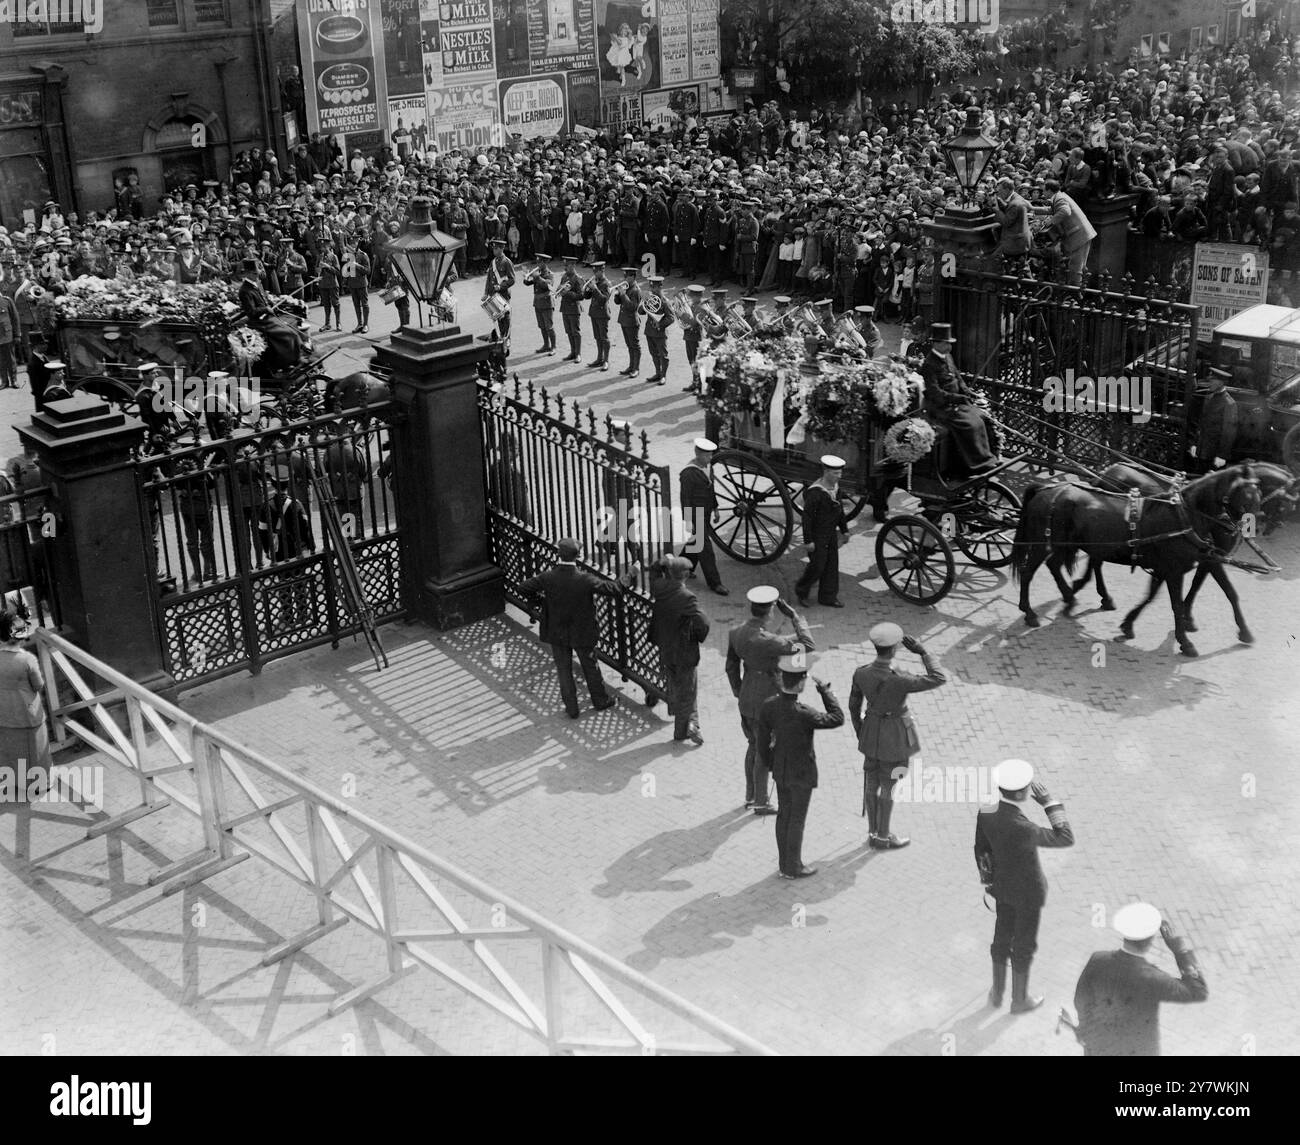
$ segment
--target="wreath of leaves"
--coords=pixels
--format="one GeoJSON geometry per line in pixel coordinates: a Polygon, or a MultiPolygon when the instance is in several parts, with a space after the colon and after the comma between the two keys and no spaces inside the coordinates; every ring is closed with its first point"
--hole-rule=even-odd
{"type": "Polygon", "coordinates": [[[889,460],[902,464],[909,464],[921,459],[928,455],[934,444],[936,435],[933,427],[922,418],[915,417],[902,420],[891,426],[884,436],[883,447],[885,455],[889,460]]]}

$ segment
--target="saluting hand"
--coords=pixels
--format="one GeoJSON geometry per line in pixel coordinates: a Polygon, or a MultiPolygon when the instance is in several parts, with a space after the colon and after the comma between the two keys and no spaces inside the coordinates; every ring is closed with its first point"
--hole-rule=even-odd
{"type": "Polygon", "coordinates": [[[1037,781],[1031,782],[1031,794],[1034,800],[1043,806],[1052,801],[1052,798],[1045,785],[1037,781]]]}
{"type": "Polygon", "coordinates": [[[778,597],[776,604],[779,611],[784,615],[791,618],[795,617],[795,611],[792,605],[787,602],[784,598],[778,597]]]}
{"type": "Polygon", "coordinates": [[[914,654],[921,654],[924,650],[923,646],[919,640],[913,636],[909,635],[905,635],[902,640],[902,644],[905,649],[914,654]]]}

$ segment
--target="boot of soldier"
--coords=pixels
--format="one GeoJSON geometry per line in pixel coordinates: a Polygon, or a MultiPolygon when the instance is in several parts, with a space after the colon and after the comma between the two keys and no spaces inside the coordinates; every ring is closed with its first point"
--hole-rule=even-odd
{"type": "Polygon", "coordinates": [[[890,833],[890,823],[894,803],[892,799],[878,798],[878,830],[871,843],[874,848],[883,850],[904,848],[910,844],[910,839],[906,837],[898,837],[890,833]]]}
{"type": "Polygon", "coordinates": [[[1028,993],[1029,975],[1028,966],[1022,969],[1013,967],[1011,975],[1012,979],[1012,997],[1010,1012],[1016,1014],[1029,1012],[1041,1006],[1045,1000],[1043,996],[1033,996],[1028,993]]]}
{"type": "Polygon", "coordinates": [[[878,830],[878,799],[876,791],[868,788],[869,779],[864,776],[864,808],[868,819],[869,831],[869,843],[874,843],[878,830]]]}
{"type": "Polygon", "coordinates": [[[1008,970],[1008,963],[995,958],[992,962],[992,986],[988,995],[989,1007],[998,1008],[1002,1005],[1004,999],[1008,970]]]}

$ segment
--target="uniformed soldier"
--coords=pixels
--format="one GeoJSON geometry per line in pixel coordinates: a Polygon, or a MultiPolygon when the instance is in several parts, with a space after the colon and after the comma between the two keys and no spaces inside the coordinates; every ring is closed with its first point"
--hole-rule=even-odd
{"type": "Polygon", "coordinates": [[[1000,1007],[1004,998],[1008,962],[1012,972],[1012,1013],[1024,1013],[1037,1008],[1045,999],[1028,994],[1029,970],[1035,952],[1041,912],[1046,900],[1047,885],[1038,854],[1038,847],[1071,847],[1075,840],[1060,800],[1053,800],[1043,784],[1034,780],[1034,768],[1024,760],[1008,760],[998,764],[993,776],[1000,793],[1000,802],[977,812],[974,852],[981,879],[996,902],[996,922],[990,952],[992,960],[992,987],[988,996],[990,1007],[1000,1007]],[[1045,809],[1050,825],[1046,828],[1035,825],[1022,810],[1030,794],[1045,809]]]}
{"type": "Polygon", "coordinates": [[[1222,467],[1231,459],[1238,430],[1238,413],[1235,400],[1226,388],[1227,381],[1231,379],[1231,371],[1212,367],[1206,381],[1196,387],[1205,396],[1201,414],[1197,441],[1188,449],[1191,456],[1196,459],[1198,470],[1203,474],[1222,467]]]}
{"type": "MultiPolygon", "coordinates": [[[[494,248],[494,254],[488,268],[483,300],[494,294],[509,303],[511,289],[515,282],[514,265],[505,252],[505,240],[501,238],[492,238],[491,243],[494,248]]],[[[503,346],[508,344],[512,316],[508,310],[496,323],[503,346]]]]}
{"type": "Polygon", "coordinates": [[[839,499],[838,488],[845,464],[844,459],[828,454],[821,457],[822,473],[819,479],[804,490],[803,541],[808,548],[809,564],[796,584],[795,591],[801,605],[809,607],[808,595],[814,586],[818,586],[818,603],[829,607],[845,607],[839,599],[839,573],[838,550],[847,538],[847,526],[843,506],[839,499]]]}
{"type": "Polygon", "coordinates": [[[879,354],[884,343],[883,337],[874,320],[874,307],[869,305],[860,305],[853,308],[858,327],[866,344],[866,353],[868,358],[874,358],[879,354]]]}
{"type": "Polygon", "coordinates": [[[556,345],[553,321],[553,312],[554,306],[552,294],[554,276],[548,266],[550,255],[540,253],[535,256],[537,266],[523,277],[524,285],[531,284],[533,288],[533,305],[537,321],[543,340],[543,345],[536,353],[549,356],[554,354],[556,345]]]}
{"type": "Polygon", "coordinates": [[[642,303],[645,314],[645,338],[648,351],[655,368],[654,374],[647,380],[648,384],[665,385],[669,367],[667,333],[674,319],[671,311],[662,293],[663,277],[656,274],[648,277],[650,292],[642,303]]]}
{"type": "Polygon", "coordinates": [[[761,816],[776,814],[769,801],[768,770],[757,754],[757,715],[763,703],[778,693],[777,666],[780,657],[797,651],[812,650],[816,647],[806,622],[773,586],[757,586],[748,592],[751,618],[729,632],[725,670],[733,693],[738,702],[741,724],[747,743],[745,758],[745,806],[761,816]],[[794,636],[781,635],[771,631],[774,606],[793,622],[794,636]]]}
{"type": "Polygon", "coordinates": [[[562,361],[578,361],[581,350],[581,302],[583,295],[583,287],[576,271],[577,257],[570,255],[563,256],[564,267],[559,295],[561,321],[571,350],[562,361]]]}
{"type": "Polygon", "coordinates": [[[752,291],[756,284],[755,270],[760,226],[753,213],[756,203],[752,200],[745,200],[741,205],[739,214],[734,223],[734,237],[738,263],[737,268],[743,290],[752,291]]]}
{"type": "Polygon", "coordinates": [[[828,682],[813,678],[825,711],[819,712],[797,700],[805,686],[811,661],[805,650],[779,657],[780,693],[766,700],[760,707],[755,728],[759,768],[771,771],[777,787],[779,807],[776,820],[779,873],[782,878],[797,879],[817,874],[817,868],[804,865],[801,852],[805,825],[812,792],[818,781],[813,735],[816,730],[840,727],[844,722],[844,716],[828,682]]]}
{"type": "MultiPolygon", "coordinates": [[[[652,571],[650,589],[652,597],[651,636],[659,651],[666,678],[668,711],[674,718],[674,742],[688,741],[700,746],[703,742],[698,722],[697,698],[700,646],[708,636],[710,625],[695,596],[684,584],[691,566],[682,558],[667,554],[652,571]]],[[[647,705],[653,707],[657,697],[647,691],[647,705]]]]}
{"type": "Polygon", "coordinates": [[[779,295],[774,298],[776,308],[775,315],[777,323],[786,334],[792,333],[794,329],[794,319],[791,309],[793,299],[787,295],[779,295]]]}
{"type": "Polygon", "coordinates": [[[864,758],[864,813],[868,816],[870,848],[885,850],[908,846],[910,839],[890,834],[894,783],[905,776],[911,757],[921,749],[918,736],[906,700],[911,693],[935,689],[948,681],[936,659],[914,637],[906,636],[897,624],[886,622],[874,626],[868,634],[876,652],[876,659],[854,671],[849,701],[850,718],[864,758]],[[899,644],[921,658],[926,674],[922,676],[901,672],[893,666],[899,644]]]}
{"type": "Polygon", "coordinates": [[[712,273],[712,285],[716,286],[723,274],[729,231],[729,217],[725,207],[718,197],[718,190],[710,189],[707,205],[701,210],[699,226],[699,245],[703,257],[700,264],[701,271],[707,266],[712,273]]]}
{"type": "Polygon", "coordinates": [[[1122,948],[1092,954],[1079,979],[1074,999],[1079,1021],[1075,1031],[1088,1056],[1160,1056],[1159,1007],[1161,1002],[1194,1003],[1207,1001],[1208,988],[1189,943],[1177,935],[1154,906],[1140,902],[1126,905],[1114,913],[1113,926],[1123,939],[1122,948]],[[1158,932],[1174,956],[1181,977],[1175,977],[1149,962],[1152,943],[1158,932]]]}
{"type": "Polygon", "coordinates": [[[858,275],[859,237],[857,228],[847,219],[835,234],[835,271],[836,281],[835,292],[842,311],[853,310],[858,275]]]}
{"type": "Polygon", "coordinates": [[[608,330],[609,326],[609,312],[608,307],[612,286],[605,275],[605,262],[592,263],[593,276],[583,289],[583,297],[589,300],[589,314],[597,356],[593,362],[587,364],[589,368],[598,368],[603,372],[608,370],[610,346],[608,330]]]}
{"type": "Polygon", "coordinates": [[[687,360],[692,369],[692,377],[690,383],[683,388],[683,392],[696,392],[699,386],[698,373],[696,366],[696,361],[703,332],[703,328],[696,314],[704,299],[705,289],[702,285],[693,284],[687,287],[687,291],[690,296],[690,317],[683,322],[683,337],[687,360]]]}
{"type": "Polygon", "coordinates": [[[655,260],[651,270],[653,274],[667,275],[670,269],[670,255],[669,238],[671,227],[671,216],[668,204],[663,195],[663,183],[655,182],[644,204],[644,228],[648,249],[655,260]]]}
{"type": "Polygon", "coordinates": [[[709,532],[710,523],[717,524],[720,520],[711,472],[711,464],[718,445],[706,438],[697,438],[694,442],[694,453],[692,461],[683,467],[679,476],[680,502],[686,525],[693,531],[681,554],[692,564],[692,571],[702,564],[707,585],[718,595],[729,595],[729,591],[721,582],[709,532]]]}
{"type": "Polygon", "coordinates": [[[618,305],[618,321],[629,355],[629,366],[619,374],[631,378],[639,373],[641,353],[639,320],[638,316],[642,295],[636,280],[638,268],[634,266],[624,266],[624,279],[614,294],[618,305]]]}

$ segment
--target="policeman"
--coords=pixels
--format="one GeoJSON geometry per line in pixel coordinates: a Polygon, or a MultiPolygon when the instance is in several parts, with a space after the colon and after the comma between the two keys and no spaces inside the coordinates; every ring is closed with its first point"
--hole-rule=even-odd
{"type": "Polygon", "coordinates": [[[1226,383],[1231,377],[1230,371],[1212,367],[1206,382],[1197,386],[1197,391],[1205,395],[1202,408],[1197,441],[1188,449],[1191,456],[1197,460],[1199,471],[1205,473],[1223,467],[1231,458],[1238,431],[1238,412],[1234,398],[1227,392],[1226,383]]]}
{"type": "Polygon", "coordinates": [[[998,764],[993,777],[1001,795],[998,804],[980,809],[977,815],[974,850],[980,877],[997,904],[994,934],[990,950],[992,961],[992,986],[987,1000],[994,1009],[1003,1003],[1009,961],[1012,972],[1012,1013],[1025,1013],[1042,1005],[1043,997],[1028,995],[1029,970],[1037,945],[1037,932],[1048,888],[1038,855],[1039,847],[1070,847],[1075,841],[1060,800],[1053,800],[1043,784],[1034,781],[1034,768],[1026,761],[1012,759],[998,764]],[[1045,828],[1035,825],[1022,811],[1030,794],[1044,808],[1051,826],[1045,828]]]}
{"type": "Polygon", "coordinates": [[[1194,1003],[1207,1001],[1208,988],[1189,943],[1177,935],[1154,906],[1139,901],[1120,908],[1113,916],[1113,927],[1123,938],[1121,949],[1093,953],[1080,976],[1073,1001],[1079,1017],[1075,1035],[1085,1048],[1085,1056],[1160,1056],[1159,1007],[1161,1002],[1194,1003]],[[1175,977],[1149,962],[1153,939],[1158,932],[1176,961],[1181,977],[1175,977]]]}
{"type": "Polygon", "coordinates": [[[629,366],[619,374],[631,378],[639,373],[641,352],[639,320],[638,316],[642,295],[636,280],[638,268],[634,266],[623,266],[624,281],[620,283],[616,293],[618,305],[618,320],[629,355],[629,366]]]}
{"type": "Polygon", "coordinates": [[[608,306],[612,287],[605,275],[605,262],[592,263],[593,276],[583,289],[583,297],[589,300],[589,314],[597,356],[593,362],[587,364],[589,368],[599,369],[603,372],[607,371],[610,348],[608,329],[609,325],[609,313],[608,306]]]}
{"type": "Polygon", "coordinates": [[[814,586],[818,586],[818,604],[832,607],[845,607],[838,597],[839,585],[838,549],[847,539],[847,525],[843,508],[838,495],[838,486],[846,462],[837,456],[828,454],[821,457],[822,473],[819,479],[804,490],[803,541],[808,548],[809,564],[794,587],[801,606],[809,607],[807,596],[814,586]]]}
{"type": "Polygon", "coordinates": [[[523,281],[533,286],[533,306],[544,344],[536,353],[552,357],[556,346],[553,322],[553,311],[554,307],[552,292],[554,277],[548,266],[550,255],[540,253],[535,256],[537,265],[534,270],[525,275],[523,281]]]}
{"type": "Polygon", "coordinates": [[[919,739],[906,702],[911,693],[931,690],[948,682],[936,659],[914,637],[906,636],[897,624],[886,622],[874,626],[868,634],[877,654],[874,662],[859,667],[853,675],[849,701],[850,718],[864,758],[864,811],[869,821],[869,847],[884,850],[905,847],[911,840],[890,834],[894,783],[905,775],[912,755],[919,751],[919,739]],[[900,671],[892,665],[899,645],[921,658],[926,671],[924,677],[900,671]],[[865,717],[861,710],[866,701],[865,717]]]}
{"type": "Polygon", "coordinates": [[[808,877],[817,873],[817,868],[805,866],[801,855],[804,830],[812,792],[818,781],[813,735],[816,730],[840,727],[844,722],[844,715],[827,682],[813,678],[825,711],[819,712],[797,700],[805,688],[810,662],[807,652],[801,651],[779,657],[780,693],[766,700],[760,708],[755,727],[759,768],[765,773],[770,769],[777,787],[779,806],[776,819],[776,831],[780,877],[792,879],[808,877]]]}
{"type": "MultiPolygon", "coordinates": [[[[674,243],[672,265],[680,268],[683,274],[691,276],[697,272],[697,233],[699,225],[699,208],[689,189],[683,187],[672,209],[672,224],[674,243]]],[[[695,193],[702,198],[703,190],[695,193]]]]}
{"type": "Polygon", "coordinates": [[[577,257],[570,255],[563,256],[564,267],[559,295],[561,320],[571,352],[562,361],[578,361],[581,351],[581,327],[580,323],[583,288],[576,271],[577,257]]]}
{"type": "Polygon", "coordinates": [[[669,365],[668,354],[667,331],[673,320],[672,312],[662,294],[663,276],[651,275],[648,279],[650,292],[643,305],[646,317],[645,326],[646,345],[655,368],[654,374],[647,380],[648,384],[665,385],[669,365]],[[658,300],[652,303],[651,298],[658,300]]]}
{"type": "Polygon", "coordinates": [[[797,651],[815,649],[815,644],[807,624],[788,603],[781,599],[777,587],[758,586],[748,591],[751,619],[729,632],[726,671],[733,694],[738,702],[742,729],[747,741],[745,760],[746,809],[752,807],[758,816],[775,814],[769,803],[768,772],[757,758],[756,720],[761,704],[778,692],[776,672],[779,657],[797,651]],[[794,637],[779,635],[771,631],[774,604],[781,614],[790,618],[795,630],[794,637]]]}
{"type": "Polygon", "coordinates": [[[679,498],[686,525],[693,534],[681,553],[692,565],[692,573],[699,564],[703,566],[706,583],[718,595],[727,596],[730,592],[721,582],[709,532],[710,524],[717,524],[720,519],[711,473],[711,464],[718,445],[706,438],[697,438],[694,442],[694,455],[692,461],[682,468],[679,477],[679,498]]]}
{"type": "Polygon", "coordinates": [[[690,298],[690,317],[683,322],[683,337],[687,360],[692,368],[692,377],[690,383],[683,388],[683,392],[695,392],[699,386],[696,362],[703,331],[697,312],[704,299],[705,288],[697,284],[692,284],[686,288],[690,298]]]}

